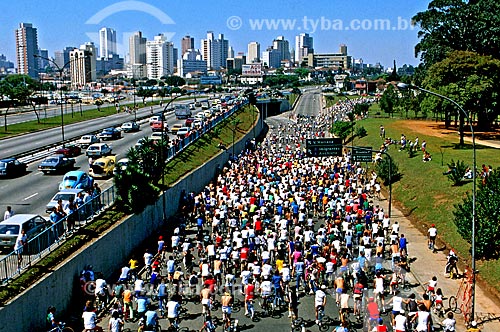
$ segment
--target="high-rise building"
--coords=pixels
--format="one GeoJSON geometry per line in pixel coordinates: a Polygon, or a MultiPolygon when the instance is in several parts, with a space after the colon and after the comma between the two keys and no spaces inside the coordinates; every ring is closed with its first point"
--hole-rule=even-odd
{"type": "Polygon", "coordinates": [[[310,37],[309,34],[305,33],[301,33],[300,35],[296,36],[295,55],[295,62],[299,63],[300,64],[301,63],[303,58],[310,54],[314,53],[313,41],[313,37],[310,37]]]}
{"type": "Polygon", "coordinates": [[[64,66],[64,70],[69,71],[70,52],[74,50],[76,48],[74,47],[65,47],[63,50],[59,50],[54,52],[54,61],[61,70],[64,66]]]}
{"type": "Polygon", "coordinates": [[[47,49],[39,49],[38,52],[38,68],[41,70],[45,69],[46,67],[50,66],[49,56],[48,51],[47,49]]]}
{"type": "Polygon", "coordinates": [[[265,52],[264,50],[262,57],[262,61],[263,65],[268,67],[271,68],[277,68],[281,67],[281,54],[278,50],[271,47],[269,47],[265,52]]]}
{"type": "Polygon", "coordinates": [[[203,58],[207,63],[208,68],[214,70],[218,70],[222,67],[225,67],[228,56],[228,51],[229,45],[228,40],[225,40],[223,34],[219,34],[219,38],[215,39],[214,33],[210,30],[207,34],[207,39],[201,39],[201,50],[203,58]]]}
{"type": "Polygon", "coordinates": [[[127,76],[130,78],[134,78],[138,79],[146,76],[146,45],[147,39],[142,36],[142,31],[138,31],[129,36],[129,57],[128,72],[127,76]]]}
{"type": "Polygon", "coordinates": [[[16,45],[17,73],[24,74],[34,78],[38,77],[38,73],[39,63],[35,56],[38,55],[38,49],[37,28],[33,28],[32,23],[20,23],[19,28],[15,30],[16,45]]]}
{"type": "Polygon", "coordinates": [[[260,62],[260,44],[257,42],[250,42],[248,45],[247,60],[247,64],[258,63],[260,62]]]}
{"type": "Polygon", "coordinates": [[[194,49],[194,38],[188,35],[187,35],[183,37],[181,41],[181,55],[179,56],[183,57],[185,53],[189,50],[194,49]]]}
{"type": "Polygon", "coordinates": [[[287,41],[284,36],[278,36],[273,42],[273,49],[277,50],[280,54],[280,61],[286,60],[290,60],[290,51],[288,39],[287,41]]]}
{"type": "Polygon", "coordinates": [[[159,79],[163,76],[173,75],[174,69],[174,58],[173,43],[166,40],[166,37],[162,34],[154,37],[154,41],[147,41],[146,46],[147,75],[148,79],[159,79]]]}
{"type": "Polygon", "coordinates": [[[100,43],[99,48],[99,58],[109,58],[116,54],[117,54],[116,35],[116,31],[113,29],[104,27],[99,30],[99,39],[100,43]]]}
{"type": "Polygon", "coordinates": [[[229,46],[228,51],[228,58],[234,58],[234,50],[232,46],[229,46]]]}
{"type": "Polygon", "coordinates": [[[3,73],[8,71],[8,69],[14,68],[14,64],[10,61],[9,62],[4,54],[0,54],[0,73],[3,73]]]}
{"type": "Polygon", "coordinates": [[[184,54],[181,59],[178,60],[177,65],[178,72],[180,76],[185,77],[190,73],[194,73],[207,74],[207,65],[206,61],[202,59],[202,55],[198,50],[192,49],[188,49],[184,54]]]}
{"type": "Polygon", "coordinates": [[[96,48],[93,42],[89,42],[81,45],[79,49],[75,49],[70,52],[70,66],[71,78],[72,86],[76,88],[80,88],[89,83],[96,80],[97,73],[96,72],[96,48]]]}

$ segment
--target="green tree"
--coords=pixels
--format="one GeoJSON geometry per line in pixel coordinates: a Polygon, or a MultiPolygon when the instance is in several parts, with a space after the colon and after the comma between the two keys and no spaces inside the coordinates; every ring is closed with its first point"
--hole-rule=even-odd
{"type": "Polygon", "coordinates": [[[399,172],[398,165],[393,161],[389,159],[384,157],[376,163],[375,170],[377,174],[382,180],[384,185],[389,185],[389,181],[393,183],[398,180],[401,176],[399,172]]]}
{"type": "MultiPolygon", "coordinates": [[[[444,60],[434,64],[428,70],[423,85],[427,89],[437,92],[454,100],[468,112],[471,119],[476,119],[479,130],[489,130],[499,114],[498,106],[500,101],[500,95],[498,91],[498,82],[500,82],[500,60],[489,56],[480,55],[476,53],[464,51],[453,51],[444,60]]],[[[445,113],[445,122],[448,127],[452,115],[458,117],[460,122],[461,142],[463,146],[463,136],[464,114],[458,110],[455,106],[444,100],[435,101],[436,97],[425,95],[423,99],[431,99],[432,102],[422,104],[422,107],[437,107],[445,113]]]]}
{"type": "Polygon", "coordinates": [[[305,79],[309,74],[309,70],[306,68],[297,68],[294,73],[300,78],[298,79],[305,79]]]}
{"type": "Polygon", "coordinates": [[[352,122],[336,121],[333,125],[331,132],[337,137],[341,139],[344,144],[346,142],[345,141],[349,134],[352,132],[353,124],[352,122]]]}
{"type": "MultiPolygon", "coordinates": [[[[26,75],[13,74],[15,75],[9,75],[0,81],[0,96],[6,97],[12,101],[12,106],[20,106],[31,105],[31,99],[33,92],[38,89],[39,84],[30,77],[26,75]]],[[[4,113],[4,129],[7,130],[7,115],[8,109],[4,113]]],[[[35,114],[37,117],[39,123],[40,121],[39,115],[35,107],[35,114]]]]}
{"type": "Polygon", "coordinates": [[[452,158],[451,163],[446,164],[448,167],[450,171],[448,175],[447,176],[450,181],[456,186],[461,185],[464,181],[464,176],[468,167],[468,165],[466,165],[464,161],[457,160],[456,163],[452,158]]]}
{"type": "MultiPolygon", "coordinates": [[[[500,201],[500,168],[498,168],[490,174],[484,184],[478,183],[478,189],[476,193],[476,240],[475,245],[476,258],[495,259],[500,256],[500,225],[499,221],[500,201]]],[[[472,197],[469,193],[463,200],[461,204],[454,205],[454,222],[457,227],[459,233],[466,241],[470,243],[472,238],[472,197]]]]}
{"type": "Polygon", "coordinates": [[[138,97],[142,98],[144,105],[146,102],[146,98],[151,97],[153,96],[154,92],[152,89],[144,88],[143,89],[142,87],[137,89],[136,94],[138,97]]]}
{"type": "Polygon", "coordinates": [[[389,83],[381,98],[380,99],[379,104],[381,109],[386,113],[390,114],[391,115],[391,117],[394,112],[395,105],[396,105],[398,101],[398,97],[393,85],[389,83]]]}
{"type": "Polygon", "coordinates": [[[415,47],[415,56],[420,56],[425,68],[445,59],[448,53],[455,50],[470,51],[480,54],[498,57],[500,53],[500,11],[500,2],[496,0],[434,0],[429,3],[428,9],[415,15],[412,20],[421,28],[418,34],[420,40],[415,47]]]}
{"type": "Polygon", "coordinates": [[[185,79],[181,77],[173,75],[174,76],[169,76],[165,78],[165,82],[167,85],[177,87],[185,85],[186,83],[185,79]]]}

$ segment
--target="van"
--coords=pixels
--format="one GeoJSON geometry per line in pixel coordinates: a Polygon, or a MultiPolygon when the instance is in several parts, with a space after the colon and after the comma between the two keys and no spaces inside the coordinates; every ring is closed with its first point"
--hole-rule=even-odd
{"type": "Polygon", "coordinates": [[[49,224],[49,222],[41,216],[33,214],[17,214],[0,223],[0,247],[4,248],[8,248],[13,250],[17,239],[23,228],[27,234],[28,241],[46,229],[49,224]]]}

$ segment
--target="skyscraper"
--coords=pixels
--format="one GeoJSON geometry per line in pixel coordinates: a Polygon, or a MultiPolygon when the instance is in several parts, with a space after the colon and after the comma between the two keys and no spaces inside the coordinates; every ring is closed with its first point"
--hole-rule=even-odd
{"type": "Polygon", "coordinates": [[[257,42],[251,42],[248,44],[247,63],[248,64],[256,63],[260,62],[260,44],[257,42]]]}
{"type": "Polygon", "coordinates": [[[174,70],[174,51],[173,43],[166,40],[166,37],[162,34],[154,37],[154,41],[146,41],[146,53],[147,71],[147,75],[148,79],[159,79],[163,76],[172,75],[174,70]]]}
{"type": "Polygon", "coordinates": [[[74,47],[66,47],[62,50],[59,50],[54,52],[54,59],[55,63],[62,69],[66,64],[65,70],[69,72],[69,64],[68,64],[70,60],[70,52],[74,50],[76,48],[74,47]]]}
{"type": "Polygon", "coordinates": [[[264,66],[268,66],[270,68],[279,68],[281,65],[281,56],[280,52],[276,49],[270,47],[265,51],[263,52],[262,57],[262,62],[264,66]]]}
{"type": "Polygon", "coordinates": [[[103,27],[103,28],[99,30],[99,39],[100,43],[99,48],[99,58],[109,58],[116,54],[117,54],[116,39],[116,32],[114,29],[110,28],[103,27]]]}
{"type": "Polygon", "coordinates": [[[49,60],[46,60],[49,58],[48,51],[47,49],[39,49],[38,51],[38,55],[40,56],[38,59],[38,68],[41,70],[45,69],[47,67],[51,64],[49,60]]]}
{"type": "Polygon", "coordinates": [[[72,87],[79,88],[89,83],[96,80],[97,73],[96,72],[96,50],[95,45],[91,42],[81,45],[79,49],[75,49],[70,52],[70,67],[72,87]]]}
{"type": "Polygon", "coordinates": [[[187,35],[183,37],[181,43],[181,53],[180,57],[182,58],[183,56],[188,50],[193,49],[194,49],[194,38],[188,35],[187,35]]]}
{"type": "Polygon", "coordinates": [[[309,34],[305,33],[301,33],[300,35],[296,36],[295,58],[295,62],[299,63],[300,64],[303,58],[307,56],[309,54],[314,53],[313,42],[313,37],[310,37],[309,34]]]}
{"type": "Polygon", "coordinates": [[[209,69],[218,70],[222,67],[226,67],[226,61],[228,57],[228,51],[229,45],[228,40],[225,40],[223,34],[219,34],[219,38],[215,39],[214,33],[210,30],[207,34],[207,39],[201,39],[201,50],[203,58],[207,63],[207,66],[209,69]]]}
{"type": "Polygon", "coordinates": [[[273,49],[277,50],[280,54],[280,61],[286,60],[290,60],[290,52],[288,39],[287,41],[284,36],[278,36],[273,42],[273,49]]]}
{"type": "Polygon", "coordinates": [[[142,31],[138,31],[134,33],[129,37],[129,64],[141,64],[146,65],[146,45],[147,39],[142,36],[142,31]]]}
{"type": "Polygon", "coordinates": [[[35,56],[38,55],[38,49],[37,28],[33,28],[32,23],[20,23],[19,28],[15,30],[16,44],[16,54],[18,73],[28,75],[34,78],[38,77],[38,73],[39,63],[35,56]]]}

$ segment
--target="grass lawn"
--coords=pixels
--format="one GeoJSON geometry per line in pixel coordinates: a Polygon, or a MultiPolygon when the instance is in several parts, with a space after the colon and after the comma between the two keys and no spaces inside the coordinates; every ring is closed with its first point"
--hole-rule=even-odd
{"type": "MultiPolygon", "coordinates": [[[[217,126],[217,130],[209,132],[188,147],[180,153],[166,165],[165,184],[171,186],[186,174],[202,165],[208,160],[220,152],[219,143],[221,142],[226,146],[231,146],[233,141],[233,118],[240,122],[236,127],[234,139],[235,143],[251,129],[254,122],[258,117],[258,110],[252,106],[246,106],[217,126]]],[[[228,152],[231,152],[229,148],[228,152]]]]}
{"type": "MultiPolygon", "coordinates": [[[[386,132],[386,136],[399,141],[402,133],[406,135],[407,139],[413,141],[418,135],[420,144],[425,139],[427,143],[427,150],[432,154],[432,160],[426,163],[422,162],[422,154],[418,152],[414,158],[409,158],[406,151],[398,152],[398,147],[392,145],[387,151],[397,164],[402,177],[399,181],[393,184],[393,199],[401,203],[404,208],[404,212],[416,221],[415,225],[425,232],[431,223],[435,223],[443,240],[464,258],[470,260],[470,244],[459,235],[453,220],[454,204],[460,203],[467,192],[472,192],[472,181],[461,186],[454,186],[443,173],[447,170],[447,164],[454,160],[462,160],[472,167],[472,145],[466,142],[466,147],[460,150],[456,147],[459,142],[459,138],[456,132],[452,133],[442,130],[429,130],[430,126],[436,126],[435,122],[423,120],[407,120],[384,118],[369,118],[356,123],[366,128],[368,135],[363,138],[355,138],[354,145],[361,146],[370,146],[374,149],[378,149],[383,141],[379,136],[379,126],[384,125],[386,132]]],[[[481,271],[479,276],[498,291],[500,291],[500,261],[493,260],[476,262],[481,271]]],[[[482,164],[500,165],[500,155],[497,149],[477,145],[477,166],[479,170],[482,164]]],[[[371,109],[371,115],[378,111],[371,109]]]]}

